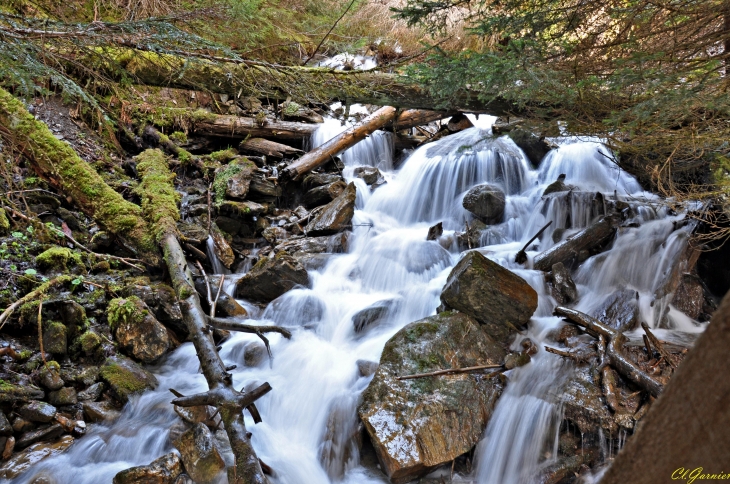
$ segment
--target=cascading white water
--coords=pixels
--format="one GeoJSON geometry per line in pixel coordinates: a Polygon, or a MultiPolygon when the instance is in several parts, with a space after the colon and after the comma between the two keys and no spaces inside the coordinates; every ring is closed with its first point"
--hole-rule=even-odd
{"type": "MultiPolygon", "coordinates": [[[[554,245],[552,234],[556,228],[574,231],[586,226],[599,211],[592,192],[599,191],[635,205],[653,203],[657,209],[634,209],[637,227],[622,228],[611,250],[586,261],[576,274],[580,298],[577,308],[590,311],[618,287],[632,287],[641,294],[641,318],[656,327],[654,293],[659,275],[683,247],[686,229],[674,231],[673,223],[682,216],[669,216],[656,197],[642,192],[634,179],[614,167],[600,143],[568,143],[550,154],[536,171],[509,138],[492,138],[488,130],[473,128],[417,149],[398,172],[387,172],[392,166],[392,147],[374,135],[343,156],[347,178],[356,164],[379,165],[389,183],[373,192],[357,178],[358,196],[349,253],[332,255],[326,267],[310,272],[311,287],[294,289],[269,305],[257,322],[272,322],[291,328],[292,340],[269,335],[274,361],[245,366],[261,343],[254,335],[237,334],[224,344],[220,355],[226,363],[239,365],[232,373],[236,388],[268,381],[274,389],[256,403],[264,422],[255,425],[247,414],[246,421],[257,455],[275,470],[274,484],[344,483],[363,484],[388,482],[378,470],[361,466],[354,440],[356,401],[371,379],[359,374],[358,361],[378,361],[385,342],[407,323],[435,313],[441,289],[460,254],[425,239],[429,225],[443,221],[446,237],[472,217],[460,205],[466,190],[485,181],[502,187],[507,195],[505,222],[489,228],[482,240],[489,244],[477,250],[523,277],[539,293],[538,307],[526,335],[517,338],[528,337],[541,349],[550,329],[562,324],[551,316],[555,303],[547,291],[542,273],[522,268],[513,262],[516,252],[546,221],[560,218],[538,244],[539,251],[554,245]],[[354,333],[352,315],[376,303],[390,305],[387,320],[363,334],[354,333]],[[563,172],[568,183],[591,193],[542,197],[543,189],[563,172]]],[[[206,389],[191,343],[186,343],[154,370],[161,382],[158,389],[130,400],[120,420],[109,426],[97,425],[65,455],[46,460],[16,482],[29,483],[39,474],[51,475],[58,483],[105,483],[123,468],[148,463],[172,448],[166,433],[176,417],[170,404],[169,387],[188,394],[206,389]]],[[[476,453],[477,468],[473,477],[479,484],[531,483],[541,466],[553,459],[561,414],[557,389],[568,374],[567,363],[540,349],[529,365],[514,371],[476,453]]],[[[702,327],[670,310],[665,327],[699,332],[702,327]]],[[[321,131],[333,134],[327,122],[321,131]]]]}

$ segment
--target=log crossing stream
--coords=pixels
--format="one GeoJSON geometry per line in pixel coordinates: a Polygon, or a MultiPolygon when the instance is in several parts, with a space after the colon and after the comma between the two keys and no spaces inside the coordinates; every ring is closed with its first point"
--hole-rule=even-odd
{"type": "MultiPolygon", "coordinates": [[[[270,363],[261,350],[261,341],[254,335],[234,334],[219,352],[226,365],[238,365],[232,372],[235,388],[252,388],[268,380],[274,389],[255,403],[264,421],[256,425],[246,412],[246,424],[258,457],[276,472],[270,481],[276,484],[346,483],[351,484],[386,483],[387,479],[373,463],[361,462],[356,440],[358,400],[373,376],[362,376],[357,362],[378,362],[385,343],[406,324],[436,313],[448,274],[462,256],[456,236],[473,218],[462,206],[463,195],[473,186],[488,182],[501,188],[507,196],[503,222],[486,227],[474,249],[525,279],[538,292],[538,307],[525,334],[517,337],[512,349],[519,349],[522,338],[529,337],[539,349],[530,363],[507,373],[508,383],[474,455],[474,469],[470,474],[454,476],[454,481],[484,484],[518,484],[534,482],[541,469],[555,461],[562,415],[560,386],[572,372],[572,363],[542,349],[551,331],[564,324],[551,314],[556,305],[542,273],[514,263],[518,250],[549,221],[554,222],[528,251],[528,267],[535,255],[587,226],[604,213],[609,199],[630,207],[629,218],[623,222],[610,249],[585,260],[573,275],[580,296],[574,308],[589,314],[620,289],[636,290],[640,316],[663,340],[680,340],[705,328],[669,305],[670,295],[661,295],[660,289],[687,243],[690,228],[677,223],[684,215],[673,213],[657,196],[642,191],[637,181],[611,163],[609,150],[598,142],[564,138],[535,168],[509,137],[493,138],[488,127],[474,127],[418,148],[396,169],[388,133],[377,133],[345,153],[343,176],[357,186],[357,202],[348,254],[332,254],[323,268],[310,271],[311,287],[291,290],[259,313],[249,304],[254,324],[279,324],[294,332],[290,341],[277,334],[268,335],[274,359],[270,363]],[[359,334],[353,329],[353,314],[385,300],[391,309],[385,319],[359,334]],[[372,191],[353,171],[359,165],[378,166],[388,183],[372,191]],[[543,191],[562,174],[572,191],[543,196],[543,191]],[[430,226],[442,221],[444,234],[436,241],[425,240],[430,226]]],[[[178,419],[172,408],[170,388],[188,395],[208,389],[191,343],[186,343],[152,369],[160,383],[157,389],[132,399],[112,425],[96,424],[67,453],[47,459],[13,483],[48,482],[82,484],[110,483],[117,472],[132,466],[143,465],[172,450],[169,432],[178,419]]],[[[312,138],[315,147],[343,128],[329,119],[312,138]]],[[[617,450],[607,435],[605,459],[617,450]]],[[[641,340],[641,329],[630,335],[641,340]]]]}

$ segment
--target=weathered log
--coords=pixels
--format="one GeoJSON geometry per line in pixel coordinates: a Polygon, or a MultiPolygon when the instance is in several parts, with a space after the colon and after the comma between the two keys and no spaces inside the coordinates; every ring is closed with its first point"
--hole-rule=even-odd
{"type": "Polygon", "coordinates": [[[265,119],[259,120],[251,118],[228,115],[211,115],[201,116],[192,124],[192,130],[195,134],[235,138],[242,138],[247,136],[256,137],[299,140],[309,137],[318,129],[319,125],[306,123],[265,119]]]}
{"type": "Polygon", "coordinates": [[[224,59],[212,57],[193,59],[170,54],[160,54],[120,48],[114,55],[116,62],[96,62],[94,68],[114,79],[131,78],[142,84],[187,89],[203,89],[208,91],[227,94],[234,98],[245,96],[284,100],[290,97],[303,100],[316,100],[323,103],[334,100],[415,109],[433,110],[448,105],[449,110],[499,115],[520,111],[517,106],[499,99],[485,102],[474,91],[462,90],[450,94],[448,100],[435,96],[415,80],[403,75],[362,71],[335,71],[331,69],[273,65],[254,61],[224,59]]]}
{"type": "Polygon", "coordinates": [[[607,340],[614,336],[617,332],[613,329],[605,325],[599,320],[579,311],[569,308],[559,306],[554,309],[553,315],[557,316],[561,316],[584,328],[597,337],[604,336],[607,340]]]}
{"type": "Polygon", "coordinates": [[[57,139],[43,122],[37,121],[25,108],[22,103],[5,90],[0,87],[0,134],[9,138],[25,156],[35,172],[65,195],[70,197],[83,212],[118,237],[146,263],[156,266],[161,262],[158,250],[150,233],[149,226],[142,214],[140,207],[128,201],[106,184],[99,174],[87,163],[78,156],[70,145],[57,139]]]}
{"type": "Polygon", "coordinates": [[[701,474],[727,473],[727,460],[730,450],[730,433],[724,430],[730,427],[730,413],[725,395],[730,394],[730,361],[727,357],[727,350],[730,345],[730,292],[713,315],[711,322],[676,371],[662,394],[651,406],[634,435],[629,439],[601,480],[601,484],[615,484],[629,482],[639,484],[651,484],[671,478],[677,482],[686,481],[691,473],[696,472],[696,482],[702,481],[701,474]]]}
{"type": "Polygon", "coordinates": [[[290,331],[283,327],[270,325],[251,325],[240,323],[235,321],[222,318],[208,318],[209,324],[215,328],[224,330],[242,332],[251,334],[255,334],[271,332],[275,332],[280,334],[289,340],[292,335],[290,331]]]}
{"type": "Polygon", "coordinates": [[[268,156],[278,158],[282,158],[287,155],[299,155],[304,153],[302,150],[283,144],[261,138],[251,138],[242,142],[239,146],[239,151],[246,153],[250,153],[268,156]]]}
{"type": "MultiPolygon", "coordinates": [[[[641,325],[645,333],[646,340],[645,341],[647,348],[654,347],[661,356],[673,370],[677,368],[677,362],[672,354],[667,351],[663,344],[650,330],[646,323],[642,322],[641,325]],[[647,343],[647,339],[651,343],[651,347],[647,343]]],[[[651,353],[648,354],[651,356],[651,353]]]]}
{"type": "Polygon", "coordinates": [[[515,262],[519,264],[524,264],[527,260],[527,256],[526,251],[527,249],[533,241],[540,237],[541,234],[551,225],[553,221],[551,220],[538,231],[523,247],[515,256],[515,262]]]}
{"type": "Polygon", "coordinates": [[[397,111],[395,107],[386,106],[367,117],[361,124],[345,131],[322,145],[303,156],[282,171],[282,175],[285,179],[298,180],[306,173],[328,161],[339,153],[354,145],[376,130],[391,122],[396,116],[397,111]]]}
{"type": "Polygon", "coordinates": [[[605,242],[614,235],[619,219],[619,214],[612,214],[604,217],[594,224],[579,232],[567,240],[535,256],[532,267],[536,270],[549,271],[556,262],[563,262],[567,267],[571,261],[577,257],[578,253],[584,250],[588,250],[598,246],[605,242]]]}
{"type": "MultiPolygon", "coordinates": [[[[229,482],[237,484],[263,484],[267,482],[246,431],[242,410],[271,389],[266,382],[250,393],[240,393],[233,388],[232,379],[218,353],[209,331],[207,321],[182,249],[179,243],[176,222],[179,218],[177,199],[172,182],[174,177],[167,166],[164,156],[159,150],[148,150],[138,157],[138,170],[142,178],[140,189],[143,210],[150,221],[158,242],[163,249],[165,262],[183,314],[183,319],[194,345],[205,377],[210,389],[207,402],[216,406],[219,411],[235,457],[235,465],[229,469],[229,482]]],[[[184,405],[196,399],[192,396],[175,404],[184,405]]]]}

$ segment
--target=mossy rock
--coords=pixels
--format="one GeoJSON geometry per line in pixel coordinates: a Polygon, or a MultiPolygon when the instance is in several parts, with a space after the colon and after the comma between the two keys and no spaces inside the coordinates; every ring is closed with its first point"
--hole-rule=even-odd
{"type": "Polygon", "coordinates": [[[67,329],[65,325],[59,322],[50,322],[44,326],[43,337],[44,350],[49,353],[56,355],[65,355],[67,352],[67,329]]]}
{"type": "Polygon", "coordinates": [[[144,302],[136,296],[131,296],[127,298],[118,298],[110,301],[107,313],[107,318],[122,351],[129,356],[146,363],[151,363],[157,360],[168,351],[171,344],[166,328],[160,324],[144,302]]]}
{"type": "Polygon", "coordinates": [[[156,388],[158,384],[156,377],[136,363],[130,359],[119,355],[107,358],[100,370],[101,379],[107,384],[113,397],[122,404],[126,404],[132,395],[139,394],[146,390],[156,388]]]}
{"type": "Polygon", "coordinates": [[[5,209],[1,208],[0,209],[0,235],[7,235],[8,233],[10,228],[10,224],[6,214],[5,209]]]}
{"type": "Polygon", "coordinates": [[[84,271],[84,266],[82,258],[80,254],[70,249],[56,246],[49,249],[40,254],[36,258],[36,264],[42,269],[58,272],[67,272],[72,269],[84,271]]]}
{"type": "Polygon", "coordinates": [[[44,398],[45,394],[41,389],[31,385],[17,385],[4,380],[0,379],[0,403],[7,403],[24,402],[32,400],[44,398]]]}
{"type": "Polygon", "coordinates": [[[79,336],[79,343],[83,352],[88,356],[92,356],[94,354],[101,344],[101,339],[99,335],[92,331],[88,331],[79,336]]]}

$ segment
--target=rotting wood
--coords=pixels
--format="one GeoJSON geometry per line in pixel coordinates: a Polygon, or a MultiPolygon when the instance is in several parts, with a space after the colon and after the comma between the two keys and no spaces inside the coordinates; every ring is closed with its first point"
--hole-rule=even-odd
{"type": "Polygon", "coordinates": [[[215,115],[211,114],[193,122],[192,132],[201,135],[215,136],[233,138],[242,138],[247,136],[267,138],[297,140],[308,138],[318,129],[319,125],[315,124],[266,119],[260,120],[251,118],[228,115],[215,115]]]}
{"type": "Polygon", "coordinates": [[[584,250],[588,250],[596,247],[605,242],[614,235],[618,224],[619,218],[619,214],[612,214],[601,218],[598,222],[572,236],[572,237],[535,256],[532,267],[536,270],[549,271],[555,263],[562,262],[568,266],[570,261],[576,259],[579,253],[584,250]]]}
{"type": "Polygon", "coordinates": [[[177,296],[186,326],[201,364],[201,368],[209,387],[209,391],[189,396],[176,398],[172,403],[179,406],[212,405],[219,410],[235,459],[235,465],[227,470],[229,482],[233,484],[263,484],[267,482],[246,431],[242,410],[272,389],[266,382],[250,392],[243,393],[234,389],[232,379],[218,353],[208,328],[207,318],[202,308],[182,249],[179,243],[176,223],[179,216],[173,184],[173,176],[170,172],[163,154],[158,150],[149,150],[140,155],[137,167],[142,179],[140,187],[143,198],[142,206],[155,232],[156,239],[162,248],[172,284],[177,296]]]}
{"type": "Polygon", "coordinates": [[[457,374],[473,372],[488,369],[494,369],[503,368],[505,365],[485,365],[461,368],[447,369],[424,373],[396,377],[397,380],[405,380],[421,378],[432,376],[435,376],[451,374],[457,374]]]}
{"type": "Polygon", "coordinates": [[[551,220],[539,230],[523,247],[515,256],[515,262],[519,264],[524,264],[527,260],[527,256],[526,252],[527,248],[531,245],[533,241],[540,237],[540,235],[554,222],[551,220]]]}
{"type": "Polygon", "coordinates": [[[376,130],[391,122],[397,114],[397,109],[387,105],[369,116],[358,125],[343,132],[300,158],[282,171],[281,178],[292,180],[298,180],[305,174],[315,168],[327,162],[333,157],[362,140],[376,130]]]}
{"type": "Polygon", "coordinates": [[[645,322],[641,322],[641,326],[645,333],[645,335],[651,343],[651,344],[672,369],[677,369],[677,364],[674,355],[667,351],[664,345],[650,330],[648,326],[645,322]]]}
{"type": "Polygon", "coordinates": [[[242,142],[239,146],[239,151],[243,153],[250,153],[277,158],[283,158],[286,156],[297,156],[303,154],[304,151],[290,146],[261,138],[251,138],[242,142]]]}
{"type": "Polygon", "coordinates": [[[611,328],[606,326],[599,320],[579,311],[569,308],[559,306],[554,309],[553,315],[557,316],[561,316],[578,325],[584,328],[597,337],[601,335],[608,339],[614,336],[617,332],[611,328]]]}
{"type": "Polygon", "coordinates": [[[613,369],[608,366],[604,366],[601,371],[602,390],[608,406],[614,413],[620,412],[617,392],[617,386],[616,375],[613,369]]]}

